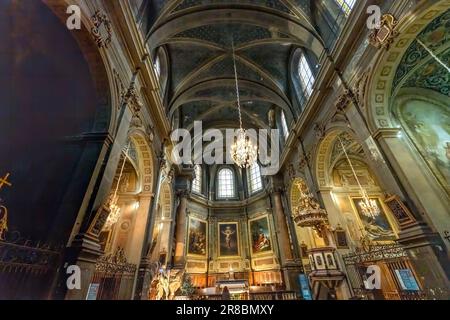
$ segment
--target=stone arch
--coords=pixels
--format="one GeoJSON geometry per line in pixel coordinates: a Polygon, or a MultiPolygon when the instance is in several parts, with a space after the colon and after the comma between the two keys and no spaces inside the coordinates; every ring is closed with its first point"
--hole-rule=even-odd
{"type": "Polygon", "coordinates": [[[144,194],[150,194],[154,191],[154,187],[156,183],[156,176],[155,172],[157,172],[154,164],[155,162],[155,155],[152,149],[147,142],[145,135],[141,130],[130,131],[130,139],[134,142],[138,156],[142,161],[139,162],[141,178],[141,192],[144,194]]]}
{"type": "Polygon", "coordinates": [[[340,134],[345,132],[349,134],[356,140],[355,134],[345,127],[341,128],[337,127],[331,130],[326,134],[324,139],[319,143],[317,148],[316,153],[314,165],[315,171],[315,178],[317,185],[318,190],[320,190],[331,186],[330,175],[328,163],[331,155],[331,149],[334,141],[336,137],[340,134]]]}
{"type": "Polygon", "coordinates": [[[161,217],[165,219],[170,219],[172,215],[172,208],[173,200],[172,189],[168,181],[164,181],[162,184],[161,188],[161,192],[159,202],[161,206],[161,217]]]}
{"type": "MultiPolygon", "coordinates": [[[[120,94],[114,84],[114,72],[107,57],[107,52],[98,47],[93,39],[90,31],[93,26],[90,18],[90,14],[86,14],[87,9],[80,5],[82,25],[81,30],[75,30],[70,32],[78,44],[81,51],[89,67],[96,89],[98,97],[98,110],[93,130],[102,131],[114,132],[117,109],[111,106],[119,106],[120,102],[120,94]]],[[[65,0],[42,0],[58,18],[61,22],[63,27],[65,27],[68,16],[66,12],[67,8],[70,4],[65,0]]]]}
{"type": "Polygon", "coordinates": [[[405,54],[412,43],[421,32],[426,29],[427,25],[437,17],[449,9],[450,4],[450,0],[442,0],[444,1],[432,2],[426,1],[411,14],[412,19],[404,19],[400,21],[396,29],[399,34],[391,45],[390,50],[381,54],[375,66],[369,81],[366,97],[366,101],[369,124],[370,128],[374,131],[385,128],[396,128],[396,123],[392,120],[391,112],[393,83],[398,68],[405,54]]]}

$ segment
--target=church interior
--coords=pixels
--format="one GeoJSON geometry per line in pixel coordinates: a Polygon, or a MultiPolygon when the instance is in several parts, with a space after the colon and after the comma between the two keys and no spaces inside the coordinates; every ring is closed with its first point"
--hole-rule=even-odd
{"type": "Polygon", "coordinates": [[[0,2],[0,267],[0,300],[448,300],[450,296],[450,0],[38,0],[34,1],[4,0],[0,2]]]}

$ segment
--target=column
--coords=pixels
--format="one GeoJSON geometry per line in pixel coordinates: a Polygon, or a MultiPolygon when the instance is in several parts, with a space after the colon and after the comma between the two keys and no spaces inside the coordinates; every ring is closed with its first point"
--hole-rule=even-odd
{"type": "Polygon", "coordinates": [[[281,260],[283,265],[287,262],[293,260],[293,256],[292,251],[287,223],[282,204],[281,191],[275,190],[273,193],[274,206],[274,210],[276,221],[276,225],[277,229],[276,232],[279,245],[280,253],[281,260]]]}
{"type": "Polygon", "coordinates": [[[54,299],[84,300],[87,294],[90,282],[94,275],[96,261],[103,253],[101,250],[98,237],[108,216],[109,212],[104,206],[112,186],[124,145],[125,146],[128,136],[128,132],[133,114],[130,108],[124,105],[122,111],[118,124],[116,135],[113,142],[100,160],[101,166],[96,169],[97,177],[88,187],[87,194],[92,193],[89,202],[82,207],[76,221],[69,240],[70,245],[66,249],[64,255],[63,266],[76,265],[81,268],[81,290],[72,290],[68,291],[66,284],[67,276],[65,267],[61,268],[54,285],[53,294],[54,299]]]}
{"type": "Polygon", "coordinates": [[[185,250],[187,227],[187,216],[186,218],[187,200],[188,194],[187,190],[182,190],[177,192],[179,199],[179,204],[177,209],[176,218],[176,229],[175,234],[176,244],[174,262],[174,266],[177,268],[184,268],[185,262],[185,250]]]}

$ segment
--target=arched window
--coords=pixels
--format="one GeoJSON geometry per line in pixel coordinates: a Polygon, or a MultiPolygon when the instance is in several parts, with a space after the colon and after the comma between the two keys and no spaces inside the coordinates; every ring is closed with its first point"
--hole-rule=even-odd
{"type": "Polygon", "coordinates": [[[337,4],[340,6],[342,11],[343,11],[346,16],[349,16],[356,2],[356,0],[336,0],[337,4]]]}
{"type": "Polygon", "coordinates": [[[192,187],[192,191],[196,193],[201,194],[202,192],[202,169],[200,165],[196,165],[194,168],[195,177],[193,181],[192,187]]]}
{"type": "Polygon", "coordinates": [[[289,135],[289,129],[287,123],[286,116],[285,118],[285,114],[282,110],[281,117],[281,121],[283,132],[284,138],[287,139],[289,135]]]}
{"type": "Polygon", "coordinates": [[[158,78],[159,79],[161,75],[161,63],[159,55],[156,55],[153,67],[154,67],[155,72],[158,78]]]}
{"type": "Polygon", "coordinates": [[[304,95],[306,100],[308,100],[311,95],[313,91],[313,87],[315,80],[315,78],[313,74],[309,64],[304,54],[302,54],[299,61],[298,70],[299,75],[304,95]]]}
{"type": "Polygon", "coordinates": [[[231,198],[235,196],[235,192],[234,175],[232,170],[228,168],[224,168],[219,171],[218,176],[218,197],[221,198],[231,198]]]}
{"type": "Polygon", "coordinates": [[[262,182],[261,173],[259,165],[255,162],[247,171],[247,175],[248,183],[250,194],[253,194],[257,192],[262,190],[263,187],[262,182]]]}

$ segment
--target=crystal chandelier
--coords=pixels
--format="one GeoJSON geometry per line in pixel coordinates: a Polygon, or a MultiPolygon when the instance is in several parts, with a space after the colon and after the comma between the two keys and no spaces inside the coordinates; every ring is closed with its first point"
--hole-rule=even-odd
{"type": "Polygon", "coordinates": [[[348,155],[346,151],[343,143],[340,137],[338,136],[339,141],[342,149],[348,162],[354,176],[357,182],[359,187],[362,200],[358,202],[358,204],[361,210],[362,214],[370,218],[374,219],[379,216],[381,211],[377,204],[375,200],[369,198],[367,191],[363,188],[357,176],[356,172],[348,155]]]}
{"type": "Polygon", "coordinates": [[[240,127],[236,136],[233,144],[230,151],[232,160],[235,164],[241,168],[248,168],[254,164],[257,159],[258,153],[257,146],[253,144],[250,138],[245,129],[243,129],[240,99],[238,80],[236,62],[234,43],[232,43],[233,55],[233,62],[235,78],[236,93],[240,127]]]}
{"type": "Polygon", "coordinates": [[[128,155],[128,152],[130,147],[130,143],[129,142],[125,150],[124,160],[122,164],[121,168],[116,187],[114,193],[110,196],[108,205],[110,212],[104,226],[104,230],[108,230],[119,220],[121,213],[121,209],[119,205],[118,204],[118,192],[124,169],[128,155]]]}

